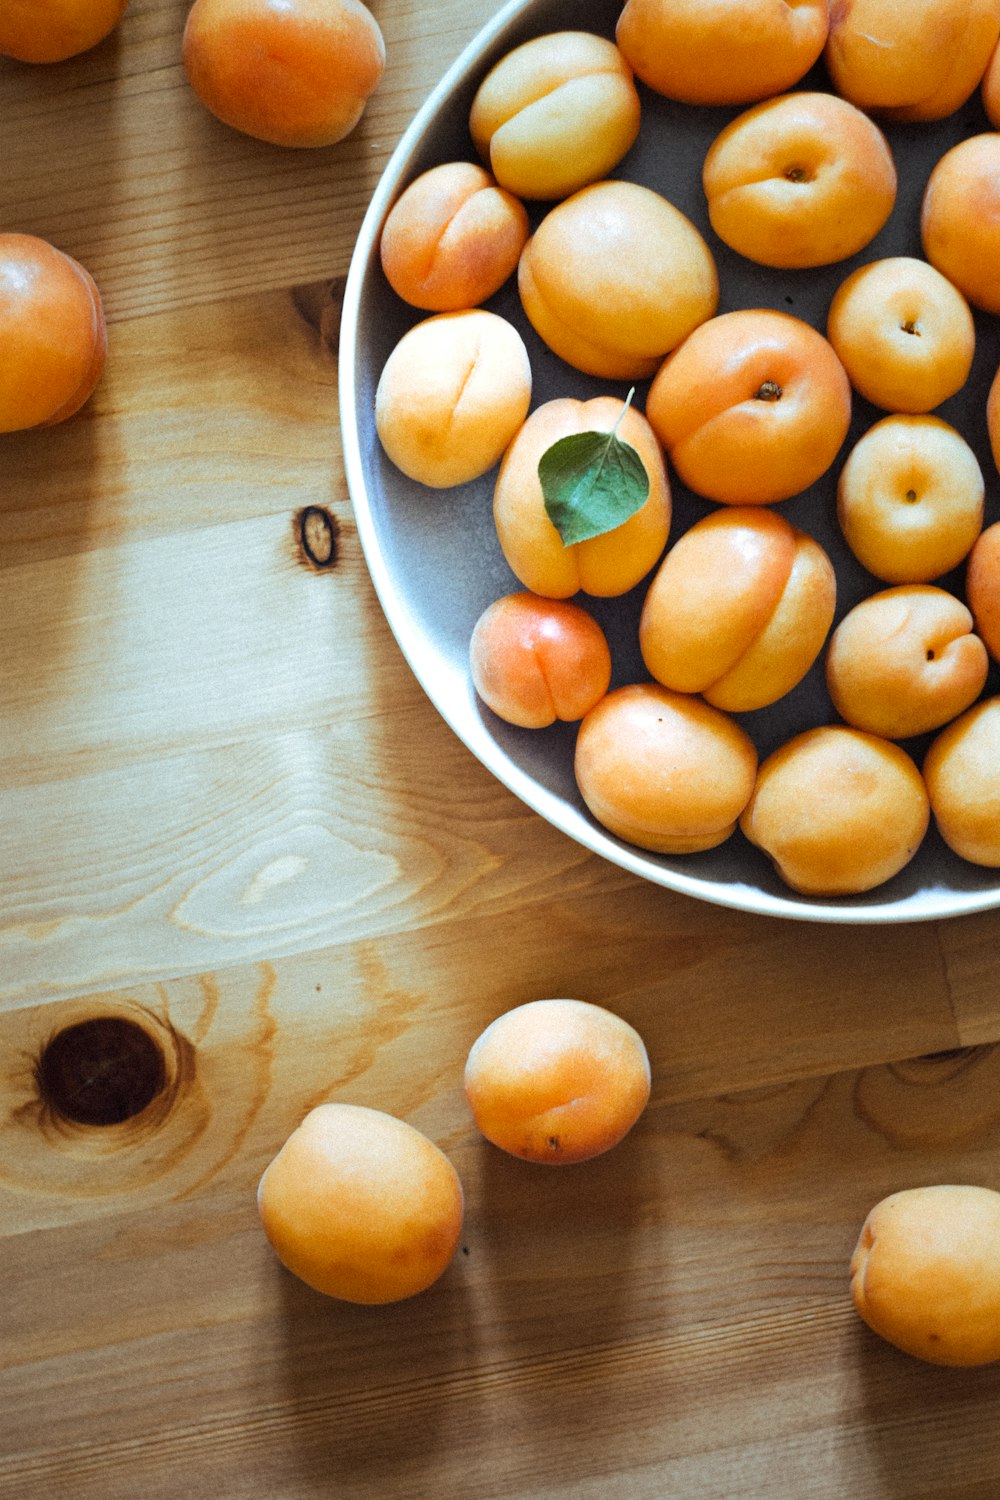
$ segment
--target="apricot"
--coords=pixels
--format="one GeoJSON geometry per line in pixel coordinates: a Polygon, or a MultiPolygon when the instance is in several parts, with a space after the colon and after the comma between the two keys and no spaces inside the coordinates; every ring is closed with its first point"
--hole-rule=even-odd
{"type": "Polygon", "coordinates": [[[1000,133],[990,132],[967,138],[946,152],[932,170],[924,192],[921,210],[921,239],[926,258],[976,306],[990,313],[1000,312],[1000,280],[995,272],[1000,254],[1000,133]]]}
{"type": "Polygon", "coordinates": [[[406,1122],[372,1108],[332,1102],[312,1109],[266,1168],[258,1187],[258,1207],[266,1236],[284,1266],[318,1292],[354,1303],[379,1304],[408,1298],[426,1289],[441,1276],[453,1258],[463,1222],[463,1192],[452,1163],[432,1141],[406,1122]]]}
{"type": "Polygon", "coordinates": [[[986,679],[989,664],[985,646],[973,630],[973,615],[953,594],[927,585],[909,585],[874,593],[859,603],[842,620],[832,636],[826,658],[826,682],[836,710],[852,726],[891,739],[906,738],[939,728],[965,710],[980,695],[986,679]]]}
{"type": "Polygon", "coordinates": [[[706,850],[721,844],[734,832],[737,819],[752,794],[758,757],[751,739],[735,721],[700,698],[676,693],[657,684],[641,683],[612,690],[585,716],[578,731],[574,765],[578,789],[592,815],[613,834],[648,851],[679,854],[706,850]]]}
{"type": "Polygon", "coordinates": [[[522,338],[510,322],[484,309],[438,314],[419,323],[403,335],[390,354],[379,379],[375,405],[376,428],[386,454],[403,473],[432,488],[452,487],[481,476],[494,466],[525,419],[530,403],[532,378],[529,359],[522,338]]]}
{"type": "Polygon", "coordinates": [[[819,544],[770,510],[736,507],[714,512],[693,525],[669,550],[647,592],[639,624],[642,658],[654,679],[679,692],[700,693],[716,707],[733,712],[754,710],[778,700],[803,678],[819,654],[835,615],[836,579],[832,563],[819,544]]]}
{"type": "Polygon", "coordinates": [[[477,1126],[486,1139],[517,1158],[549,1166],[584,1162],[615,1147],[638,1121],[649,1099],[651,1079],[648,1055],[638,1031],[620,1017],[603,1007],[573,999],[545,999],[525,1003],[499,1016],[478,1037],[469,1052],[464,1075],[465,1092],[477,1126]]]}
{"type": "Polygon", "coordinates": [[[1000,129],[1000,44],[994,48],[981,81],[981,99],[985,113],[994,128],[1000,129]]]}
{"type": "Polygon", "coordinates": [[[918,768],[902,748],[891,741],[853,728],[835,725],[817,727],[795,736],[766,758],[760,768],[754,792],[739,822],[744,835],[770,857],[780,878],[793,890],[809,896],[837,896],[868,891],[890,879],[911,860],[924,837],[929,821],[928,797],[918,768]]]}
{"type": "Polygon", "coordinates": [[[989,388],[986,411],[987,427],[993,460],[998,471],[1000,471],[1000,368],[998,368],[989,388]]]}
{"type": "Polygon", "coordinates": [[[473,163],[457,161],[442,164],[423,173],[408,186],[390,211],[380,237],[380,263],[391,286],[404,301],[425,311],[440,312],[474,308],[492,296],[514,272],[529,232],[528,215],[521,201],[498,186],[488,172],[473,163]]]}
{"type": "Polygon", "coordinates": [[[127,0],[5,0],[0,13],[0,54],[23,62],[39,64],[59,62],[78,55],[94,47],[112,32],[119,23],[126,9],[127,0]]]}
{"type": "Polygon", "coordinates": [[[471,674],[476,691],[490,709],[505,721],[526,728],[544,728],[559,720],[572,722],[581,719],[609,689],[612,667],[610,650],[602,627],[581,606],[560,600],[543,599],[527,591],[506,596],[489,605],[476,622],[470,644],[471,674]]]}
{"type": "Polygon", "coordinates": [[[831,7],[830,28],[824,58],[836,92],[862,109],[899,122],[938,120],[952,114],[975,92],[1000,33],[1000,8],[996,0],[908,0],[904,7],[895,0],[837,0],[831,7]]]}
{"type": "Polygon", "coordinates": [[[514,574],[527,589],[550,598],[567,598],[581,590],[593,596],[612,597],[625,593],[650,572],[664,550],[671,521],[671,494],[661,447],[646,419],[630,405],[623,414],[623,402],[614,397],[597,397],[587,401],[560,397],[537,408],[514,438],[503,458],[494,491],[494,518],[501,549],[514,574]],[[649,493],[643,506],[619,526],[600,535],[566,546],[547,513],[537,467],[545,451],[560,439],[581,432],[610,432],[617,426],[617,438],[631,446],[639,456],[649,480],[649,493]]]}
{"type": "Polygon", "coordinates": [[[59,423],[77,412],[94,390],[104,370],[107,346],[106,324],[101,296],[90,273],[76,260],[41,238],[20,233],[0,233],[0,433],[59,423]]]}
{"type": "Polygon", "coordinates": [[[974,452],[957,431],[937,417],[896,415],[879,420],[854,446],[841,469],[838,486],[838,518],[848,546],[861,563],[878,578],[891,583],[927,583],[951,570],[966,557],[982,527],[985,491],[983,476],[974,452]]]}
{"type": "Polygon", "coordinates": [[[906,255],[876,261],[852,272],[836,291],[828,312],[827,335],[844,366],[855,390],[875,405],[894,413],[925,414],[959,391],[969,377],[975,350],[975,326],[967,301],[952,283],[925,261],[906,255]]]}
{"type": "Polygon", "coordinates": [[[831,466],[847,434],[851,412],[851,387],[846,373],[829,342],[806,322],[785,313],[767,310],[741,310],[719,315],[696,329],[659,369],[647,395],[646,414],[683,482],[700,495],[729,505],[772,504],[805,490],[831,466]]]}
{"type": "Polygon", "coordinates": [[[1000,697],[994,696],[974,705],[939,732],[925,757],[923,771],[935,820],[942,838],[957,855],[974,864],[995,868],[1000,867],[1000,697]]]}
{"type": "Polygon", "coordinates": [[[968,558],[966,574],[966,597],[975,621],[975,627],[993,658],[1000,662],[1000,522],[995,522],[980,534],[973,546],[968,558]]]}
{"type": "Polygon", "coordinates": [[[617,25],[616,41],[639,78],[656,92],[685,103],[704,105],[737,105],[774,96],[789,89],[805,75],[821,55],[829,25],[827,0],[800,0],[792,5],[783,0],[627,0],[617,25]]]}
{"type": "Polygon", "coordinates": [[[478,153],[501,185],[524,199],[561,199],[608,175],[634,143],[640,127],[640,104],[631,69],[616,46],[606,38],[584,31],[563,31],[536,37],[505,55],[489,72],[477,90],[470,112],[470,131],[478,153]]]}
{"type": "Polygon", "coordinates": [[[900,1190],[877,1202],[864,1221],[850,1264],[850,1296],[859,1315],[873,1331],[904,1352],[934,1364],[948,1366],[978,1366],[1000,1359],[1000,1194],[984,1187],[961,1184],[941,1184],[900,1190]]]}
{"type": "Polygon", "coordinates": [[[728,246],[754,262],[778,268],[808,268],[837,262],[862,250],[886,224],[896,200],[897,176],[889,145],[879,128],[855,106],[828,93],[797,92],[761,102],[729,123],[712,142],[703,164],[702,179],[713,229],[728,246]]]}
{"type": "Polygon", "coordinates": [[[240,132],[275,145],[301,148],[326,146],[340,141],[354,129],[382,75],[385,63],[384,38],[373,15],[360,0],[194,0],[183,32],[182,55],[186,75],[196,95],[214,116],[240,132]]]}
{"type": "Polygon", "coordinates": [[[706,242],[690,220],[662,196],[641,185],[624,181],[606,181],[584,188],[550,210],[524,248],[519,265],[518,284],[524,311],[538,334],[554,353],[578,370],[607,379],[644,379],[652,375],[665,354],[716,311],[719,292],[716,265],[706,242]]]}

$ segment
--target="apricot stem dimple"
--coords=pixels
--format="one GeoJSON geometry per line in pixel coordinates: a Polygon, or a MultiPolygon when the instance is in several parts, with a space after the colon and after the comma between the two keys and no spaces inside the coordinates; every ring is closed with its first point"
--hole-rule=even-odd
{"type": "Polygon", "coordinates": [[[769,401],[776,401],[781,399],[783,392],[781,386],[774,381],[768,380],[763,383],[755,394],[754,399],[769,401]]]}
{"type": "Polygon", "coordinates": [[[904,499],[911,504],[917,502],[917,492],[912,487],[906,491],[904,499]]]}
{"type": "Polygon", "coordinates": [[[919,327],[914,319],[908,319],[900,325],[901,331],[914,336],[921,336],[919,327]]]}
{"type": "Polygon", "coordinates": [[[786,179],[792,182],[797,183],[807,182],[812,180],[811,174],[804,168],[800,166],[794,166],[786,168],[784,175],[786,179]]]}

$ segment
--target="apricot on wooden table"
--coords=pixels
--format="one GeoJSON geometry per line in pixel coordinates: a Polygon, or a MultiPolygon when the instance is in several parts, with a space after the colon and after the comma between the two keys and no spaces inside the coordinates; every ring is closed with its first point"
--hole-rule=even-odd
{"type": "Polygon", "coordinates": [[[984,530],[976,540],[969,555],[966,572],[966,597],[975,621],[975,627],[993,658],[1000,662],[1000,520],[984,530]]]}
{"type": "Polygon", "coordinates": [[[943,839],[958,855],[974,864],[995,868],[1000,867],[1000,697],[994,696],[972,706],[961,716],[941,730],[928,751],[923,768],[935,821],[943,839]]]}
{"type": "Polygon", "coordinates": [[[384,38],[374,17],[361,0],[194,0],[183,31],[182,60],[190,85],[207,109],[225,124],[260,140],[287,147],[320,147],[338,142],[354,129],[382,75],[385,63],[384,38]]]}
{"type": "Polygon", "coordinates": [[[926,258],[976,306],[990,313],[1000,313],[1000,279],[995,272],[1000,256],[1000,132],[987,132],[964,139],[945,153],[932,170],[924,191],[921,210],[921,239],[926,258]]]}
{"type": "Polygon", "coordinates": [[[872,1207],[863,1225],[850,1264],[850,1293],[857,1312],[873,1331],[906,1353],[938,1365],[977,1366],[1000,1359],[1000,1194],[989,1188],[963,1184],[938,1184],[905,1189],[891,1194],[872,1207]]]}
{"type": "Polygon", "coordinates": [[[396,343],[382,371],[376,391],[375,414],[377,431],[386,454],[404,474],[432,488],[446,488],[470,481],[493,468],[524,421],[530,404],[532,378],[529,357],[519,332],[505,319],[483,308],[436,315],[415,325],[396,343]]]}
{"type": "Polygon", "coordinates": [[[691,221],[660,194],[633,182],[613,180],[593,184],[570,196],[547,213],[525,247],[519,265],[518,286],[525,313],[540,337],[560,358],[585,373],[609,379],[644,379],[652,375],[665,354],[716,311],[719,293],[717,269],[707,243],[691,221]]]}
{"type": "Polygon", "coordinates": [[[91,395],[103,373],[108,345],[102,299],[91,274],[75,259],[37,236],[15,233],[0,234],[0,433],[53,424],[72,416],[91,395]]]}
{"type": "Polygon", "coordinates": [[[574,767],[579,790],[592,815],[613,834],[646,850],[668,853],[690,853],[713,848],[730,837],[753,789],[758,758],[752,740],[737,722],[698,697],[676,693],[654,683],[639,683],[612,690],[586,715],[578,731],[574,767]]]}
{"type": "Polygon", "coordinates": [[[745,836],[770,857],[780,878],[796,892],[814,896],[836,896],[868,891],[890,879],[914,857],[929,823],[929,802],[921,775],[911,757],[896,743],[846,726],[828,725],[805,731],[785,743],[762,762],[754,792],[739,822],[745,836]]]}
{"type": "Polygon", "coordinates": [[[700,693],[714,706],[733,712],[754,710],[776,701],[801,681],[817,657],[833,621],[836,601],[836,578],[832,563],[819,544],[772,511],[756,507],[726,507],[696,522],[668,551],[647,592],[640,620],[640,644],[645,664],[656,681],[679,692],[700,693]]]}
{"type": "Polygon", "coordinates": [[[891,739],[907,738],[937,729],[969,707],[983,689],[988,671],[988,656],[981,638],[973,632],[973,618],[969,609],[949,591],[927,585],[908,585],[878,592],[860,601],[840,622],[831,639],[826,658],[826,679],[833,704],[842,718],[855,727],[891,739]]]}
{"type": "Polygon", "coordinates": [[[611,396],[582,400],[561,397],[537,407],[515,436],[503,458],[494,491],[494,520],[502,551],[515,576],[528,590],[552,598],[567,598],[579,591],[595,596],[613,597],[626,593],[654,567],[666,544],[672,513],[671,494],[661,446],[647,420],[631,405],[623,412],[623,401],[611,396]],[[622,524],[599,535],[566,546],[547,512],[537,466],[544,453],[560,439],[584,432],[610,432],[617,426],[617,436],[636,451],[650,481],[646,502],[622,524]]]}
{"type": "Polygon", "coordinates": [[[976,90],[1000,33],[1000,7],[997,0],[909,0],[902,6],[895,0],[839,0],[831,6],[831,21],[824,59],[836,92],[860,108],[899,122],[939,120],[955,112],[976,90]]]}
{"type": "Polygon", "coordinates": [[[827,0],[712,0],[628,0],[617,23],[616,40],[638,77],[655,91],[680,102],[703,105],[735,105],[771,97],[792,88],[816,62],[824,48],[829,22],[827,0]]]}
{"type": "Polygon", "coordinates": [[[391,286],[404,301],[432,313],[474,308],[492,296],[514,272],[529,232],[528,214],[520,200],[499,187],[487,171],[471,162],[457,161],[440,164],[421,174],[406,188],[389,213],[380,237],[380,263],[391,286]]]}
{"type": "Polygon", "coordinates": [[[563,600],[546,599],[525,590],[494,601],[477,620],[470,642],[471,675],[477,692],[490,709],[505,721],[526,728],[544,728],[559,720],[571,722],[581,719],[608,690],[613,665],[607,639],[598,622],[579,605],[563,600]]]}
{"type": "Polygon", "coordinates": [[[23,62],[42,64],[63,61],[91,49],[111,33],[121,20],[128,0],[4,0],[0,13],[0,54],[23,62]]]}
{"type": "Polygon", "coordinates": [[[890,583],[926,583],[942,576],[965,559],[982,528],[986,487],[976,455],[958,431],[937,417],[896,415],[879,420],[855,443],[841,470],[838,483],[838,517],[847,545],[862,564],[878,578],[890,583]]]}
{"type": "Polygon", "coordinates": [[[470,131],[477,151],[502,186],[523,198],[550,200],[563,198],[588,184],[603,178],[619,163],[636,139],[640,126],[640,103],[630,66],[612,41],[587,31],[560,31],[536,37],[506,54],[487,75],[476,92],[470,112],[470,131]]]}
{"type": "Polygon", "coordinates": [[[750,309],[724,313],[702,324],[663,362],[647,394],[646,414],[684,483],[703,497],[729,505],[771,504],[803,491],[831,466],[847,434],[851,416],[851,388],[846,372],[828,341],[805,321],[778,311],[750,309]]]}
{"type": "Polygon", "coordinates": [[[465,1092],[478,1129],[495,1145],[521,1159],[553,1166],[587,1161],[617,1145],[639,1119],[649,1098],[651,1078],[647,1050],[637,1030],[607,1008],[574,999],[545,999],[525,1003],[499,1016],[478,1037],[469,1052],[464,1075],[465,1092]]]}
{"type": "Polygon", "coordinates": [[[838,287],[828,310],[827,336],[844,365],[854,389],[872,403],[891,412],[911,414],[927,413],[961,389],[969,376],[975,351],[975,325],[966,299],[951,282],[927,262],[911,256],[896,256],[870,263],[853,271],[838,287]]]}
{"type": "Polygon", "coordinates": [[[753,262],[780,268],[810,268],[837,262],[863,249],[885,225],[894,207],[898,179],[889,145],[879,128],[859,109],[830,93],[803,91],[768,99],[745,112],[725,126],[706,153],[702,174],[712,227],[726,244],[753,262]]]}
{"type": "Polygon", "coordinates": [[[463,1192],[453,1165],[434,1143],[408,1123],[373,1108],[329,1102],[311,1110],[265,1170],[258,1187],[258,1207],[266,1235],[282,1264],[310,1286],[325,1294],[355,1303],[380,1304],[419,1294],[441,1276],[454,1256],[463,1221],[463,1192]]]}

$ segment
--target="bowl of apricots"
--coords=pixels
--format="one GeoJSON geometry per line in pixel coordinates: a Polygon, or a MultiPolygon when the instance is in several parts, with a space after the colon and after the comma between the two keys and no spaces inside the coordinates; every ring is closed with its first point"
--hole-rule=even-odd
{"type": "Polygon", "coordinates": [[[384,612],[419,683],[466,746],[531,808],[586,849],[670,890],[757,914],[848,923],[933,919],[1000,906],[1000,238],[1000,0],[910,0],[831,5],[825,0],[512,0],[442,77],[400,141],[369,205],[349,273],[341,332],[340,393],[346,472],[363,550],[384,612]]]}

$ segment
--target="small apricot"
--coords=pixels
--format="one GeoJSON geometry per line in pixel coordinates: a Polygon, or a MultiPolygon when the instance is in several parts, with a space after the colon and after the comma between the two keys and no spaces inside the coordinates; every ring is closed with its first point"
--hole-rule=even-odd
{"type": "Polygon", "coordinates": [[[558,720],[572,722],[581,719],[609,689],[612,668],[611,655],[605,634],[595,619],[576,603],[542,598],[527,591],[506,596],[489,605],[477,621],[470,642],[471,675],[477,692],[490,709],[505,721],[526,728],[545,728],[558,720]]]}
{"type": "Polygon", "coordinates": [[[1000,696],[994,696],[974,705],[940,731],[925,757],[923,771],[936,824],[942,837],[953,851],[972,864],[1000,868],[1000,696]]]}
{"type": "Polygon", "coordinates": [[[984,1187],[961,1184],[941,1184],[900,1190],[882,1199],[867,1215],[850,1262],[850,1296],[859,1315],[872,1330],[902,1351],[936,1365],[977,1367],[1000,1359],[1000,1193],[984,1187]]]}
{"type": "Polygon", "coordinates": [[[1000,520],[984,530],[976,540],[969,555],[966,572],[966,597],[975,621],[975,627],[993,658],[1000,662],[1000,520]]]}
{"type": "Polygon", "coordinates": [[[381,266],[391,286],[404,301],[423,310],[439,313],[474,308],[492,296],[514,272],[530,230],[527,213],[521,201],[499,187],[489,173],[473,163],[458,161],[441,164],[423,173],[408,186],[389,212],[380,239],[381,266]]]}
{"type": "Polygon", "coordinates": [[[967,302],[959,290],[930,264],[915,257],[896,256],[871,263],[852,272],[837,289],[828,311],[827,336],[846,369],[854,389],[872,403],[893,413],[925,414],[959,391],[969,377],[975,350],[975,325],[967,302]]]}
{"type": "Polygon", "coordinates": [[[586,31],[562,31],[536,37],[506,54],[490,71],[477,90],[470,112],[470,131],[478,153],[504,188],[527,199],[561,199],[608,175],[634,143],[640,127],[640,103],[631,68],[612,41],[586,31]]]}
{"type": "Polygon", "coordinates": [[[472,481],[493,467],[523,423],[531,401],[531,367],[523,339],[511,323],[490,311],[476,309],[440,314],[419,323],[403,335],[390,354],[379,379],[375,404],[376,429],[386,454],[404,474],[431,488],[445,488],[472,481]]]}
{"type": "Polygon", "coordinates": [[[2,433],[58,423],[73,415],[91,395],[103,373],[108,345],[102,299],[91,275],[78,261],[39,237],[16,233],[0,233],[0,429],[2,433]]]}
{"type": "Polygon", "coordinates": [[[847,434],[851,415],[851,387],[846,373],[828,340],[802,320],[778,311],[749,309],[722,314],[701,325],[663,362],[647,394],[646,414],[683,482],[698,494],[721,503],[738,505],[771,504],[805,490],[831,466],[847,434]]]}
{"type": "Polygon", "coordinates": [[[107,37],[119,23],[126,9],[127,0],[4,0],[0,13],[0,55],[35,64],[47,64],[65,60],[89,50],[107,37]]]}
{"type": "Polygon", "coordinates": [[[862,111],[832,94],[796,91],[758,104],[729,123],[714,140],[704,160],[702,176],[712,227],[727,245],[755,263],[782,268],[812,268],[840,261],[863,249],[886,224],[896,200],[897,176],[889,145],[881,131],[862,111]]]}
{"type": "Polygon", "coordinates": [[[584,1162],[616,1146],[637,1122],[648,1102],[651,1080],[647,1051],[640,1035],[629,1023],[603,1007],[573,999],[547,999],[525,1003],[501,1015],[478,1036],[468,1055],[464,1078],[465,1092],[477,1126],[488,1140],[517,1158],[549,1166],[584,1162]]]}
{"type": "Polygon", "coordinates": [[[384,38],[374,17],[361,0],[194,0],[184,28],[182,47],[183,66],[193,90],[211,114],[240,132],[275,145],[300,148],[327,146],[340,141],[354,129],[382,75],[385,63],[384,38]]]}
{"type": "Polygon", "coordinates": [[[432,1141],[406,1122],[373,1108],[329,1102],[311,1110],[265,1170],[258,1187],[258,1206],[265,1233],[280,1261],[296,1276],[324,1294],[355,1303],[378,1304],[404,1299],[423,1291],[441,1276],[453,1258],[462,1226],[464,1194],[452,1163],[432,1141]]]}
{"type": "Polygon", "coordinates": [[[697,105],[737,105],[775,96],[788,90],[807,73],[822,53],[829,25],[827,0],[692,0],[627,0],[617,24],[616,41],[638,76],[648,86],[669,98],[697,105]]]}
{"type": "Polygon", "coordinates": [[[1000,279],[995,272],[1000,256],[1000,132],[988,132],[966,138],[946,152],[933,168],[924,191],[921,210],[921,237],[925,256],[974,306],[991,313],[1000,313],[1000,279]]]}
{"type": "Polygon", "coordinates": [[[991,452],[996,468],[1000,473],[1000,367],[998,367],[990,386],[987,399],[986,413],[988,437],[990,442],[991,452]]]}

